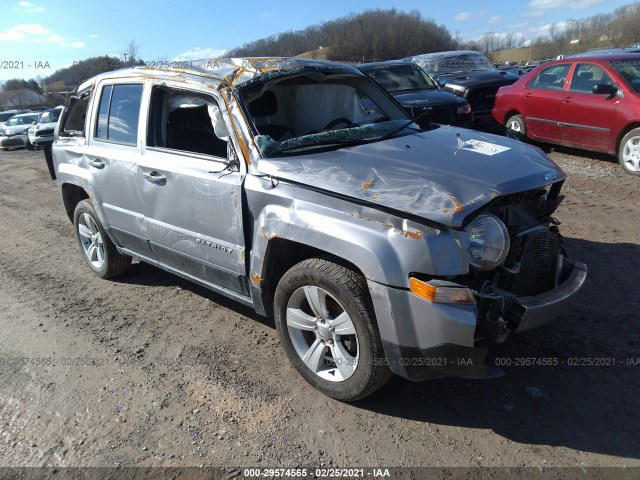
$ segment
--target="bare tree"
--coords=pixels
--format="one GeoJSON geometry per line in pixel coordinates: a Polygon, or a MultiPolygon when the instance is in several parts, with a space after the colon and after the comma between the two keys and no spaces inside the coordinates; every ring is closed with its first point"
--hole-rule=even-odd
{"type": "Polygon", "coordinates": [[[505,35],[503,40],[504,44],[503,45],[504,49],[509,50],[515,48],[517,43],[516,38],[516,34],[512,32],[510,32],[505,35]]]}
{"type": "Polygon", "coordinates": [[[481,51],[485,56],[490,57],[498,50],[499,44],[499,37],[493,32],[487,32],[480,38],[479,42],[481,51]]]}
{"type": "Polygon", "coordinates": [[[128,65],[135,65],[138,60],[138,45],[134,39],[132,39],[127,46],[123,55],[124,59],[124,63],[128,65]]]}

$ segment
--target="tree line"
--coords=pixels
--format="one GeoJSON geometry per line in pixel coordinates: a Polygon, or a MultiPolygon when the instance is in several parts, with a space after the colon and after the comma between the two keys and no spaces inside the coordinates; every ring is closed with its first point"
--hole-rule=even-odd
{"type": "Polygon", "coordinates": [[[310,51],[313,56],[323,50],[323,57],[330,60],[345,61],[379,60],[394,59],[422,53],[455,49],[458,45],[445,26],[436,24],[433,20],[423,18],[419,11],[403,12],[394,9],[385,10],[375,9],[310,26],[302,30],[285,32],[250,42],[229,52],[229,56],[296,56],[310,51]]]}
{"type": "MultiPolygon", "coordinates": [[[[541,59],[552,58],[562,54],[580,53],[592,49],[612,47],[616,48],[627,47],[640,42],[640,2],[620,7],[608,14],[601,14],[582,19],[568,21],[550,25],[547,35],[541,35],[530,40],[529,45],[533,53],[533,57],[541,59]]],[[[525,36],[512,33],[500,34],[493,32],[488,32],[478,39],[462,44],[462,48],[480,51],[490,58],[498,51],[521,47],[525,45],[525,36]]]]}

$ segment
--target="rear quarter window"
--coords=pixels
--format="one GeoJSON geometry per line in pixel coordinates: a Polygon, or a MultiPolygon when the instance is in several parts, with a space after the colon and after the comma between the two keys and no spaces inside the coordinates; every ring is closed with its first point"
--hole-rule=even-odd
{"type": "Polygon", "coordinates": [[[90,90],[88,89],[78,93],[76,96],[71,98],[68,106],[62,117],[59,131],[61,136],[84,136],[85,132],[86,116],[88,105],[90,90]]]}

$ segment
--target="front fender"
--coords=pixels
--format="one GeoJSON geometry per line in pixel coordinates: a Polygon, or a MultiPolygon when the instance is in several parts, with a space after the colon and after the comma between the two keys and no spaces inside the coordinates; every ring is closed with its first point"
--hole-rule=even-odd
{"type": "Polygon", "coordinates": [[[281,182],[274,185],[269,178],[249,175],[245,182],[247,203],[253,222],[250,233],[252,249],[250,261],[250,276],[252,283],[259,285],[266,272],[266,254],[270,240],[281,238],[324,251],[347,260],[358,267],[368,280],[387,285],[403,288],[409,288],[409,273],[417,272],[441,276],[464,274],[468,272],[467,237],[465,232],[445,227],[437,228],[409,221],[394,215],[302,186],[281,182]]]}

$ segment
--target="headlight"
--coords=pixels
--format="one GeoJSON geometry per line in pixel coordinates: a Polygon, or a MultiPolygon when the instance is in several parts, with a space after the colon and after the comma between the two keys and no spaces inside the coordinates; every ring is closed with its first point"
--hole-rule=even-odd
{"type": "Polygon", "coordinates": [[[470,264],[474,267],[480,270],[491,270],[502,264],[508,254],[510,245],[510,238],[506,227],[502,221],[493,215],[487,214],[482,214],[472,221],[466,228],[470,238],[469,248],[470,264]]]}

